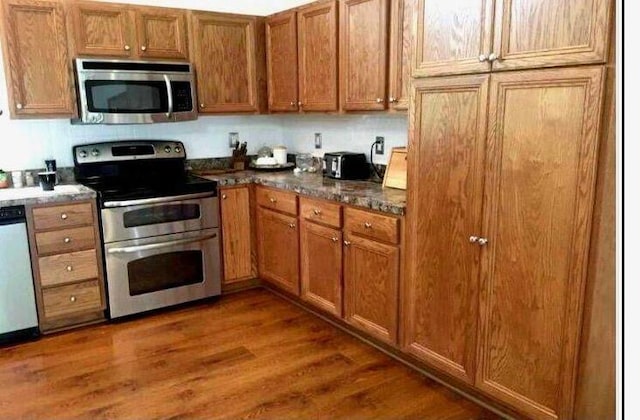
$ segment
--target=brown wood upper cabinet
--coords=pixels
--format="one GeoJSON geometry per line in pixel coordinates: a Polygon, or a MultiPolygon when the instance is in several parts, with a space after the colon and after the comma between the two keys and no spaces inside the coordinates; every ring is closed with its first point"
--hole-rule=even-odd
{"type": "Polygon", "coordinates": [[[260,77],[264,69],[264,55],[258,52],[264,52],[264,22],[255,17],[204,12],[191,12],[191,35],[193,58],[197,73],[198,85],[199,111],[205,113],[259,112],[260,93],[258,88],[267,82],[260,77]]]}
{"type": "Polygon", "coordinates": [[[340,86],[341,108],[346,111],[385,110],[387,103],[387,96],[386,92],[387,78],[388,11],[389,7],[389,0],[340,0],[340,86]]]}
{"type": "Polygon", "coordinates": [[[12,118],[40,117],[46,116],[67,118],[76,114],[75,96],[73,92],[71,61],[68,56],[64,8],[60,1],[18,0],[5,0],[2,4],[3,47],[10,112],[12,118]]]}
{"type": "Polygon", "coordinates": [[[294,10],[267,18],[266,25],[268,98],[269,110],[277,112],[298,111],[298,89],[297,14],[294,10]]]}
{"type": "Polygon", "coordinates": [[[388,98],[389,108],[400,111],[408,110],[409,105],[411,74],[411,64],[410,60],[411,46],[411,31],[417,3],[417,0],[391,0],[390,22],[389,63],[389,96],[388,98]]]}
{"type": "Polygon", "coordinates": [[[403,290],[403,349],[434,367],[458,377],[531,418],[552,419],[572,419],[572,406],[593,205],[602,89],[603,66],[577,67],[426,79],[415,82],[415,116],[410,123],[409,181],[416,188],[409,193],[407,206],[409,236],[407,282],[403,290]]]}
{"type": "Polygon", "coordinates": [[[68,1],[68,7],[73,20],[72,30],[76,54],[83,56],[103,56],[127,58],[158,59],[188,59],[188,47],[186,21],[186,11],[179,9],[144,7],[105,3],[68,1]]]}
{"type": "Polygon", "coordinates": [[[413,59],[413,77],[482,72],[497,70],[583,64],[605,62],[608,43],[608,27],[611,11],[611,0],[578,0],[570,2],[559,0],[542,1],[538,0],[471,0],[463,4],[446,0],[418,0],[418,22],[413,59]]]}
{"type": "Polygon", "coordinates": [[[299,107],[304,111],[338,111],[338,33],[337,8],[336,1],[331,0],[302,8],[298,12],[298,52],[299,74],[299,107]]]}

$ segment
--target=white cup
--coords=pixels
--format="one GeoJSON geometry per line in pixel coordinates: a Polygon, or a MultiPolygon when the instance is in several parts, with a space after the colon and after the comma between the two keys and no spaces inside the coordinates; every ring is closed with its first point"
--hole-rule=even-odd
{"type": "Polygon", "coordinates": [[[24,186],[23,181],[23,172],[21,171],[13,171],[11,172],[13,187],[16,188],[21,188],[24,186]]]}

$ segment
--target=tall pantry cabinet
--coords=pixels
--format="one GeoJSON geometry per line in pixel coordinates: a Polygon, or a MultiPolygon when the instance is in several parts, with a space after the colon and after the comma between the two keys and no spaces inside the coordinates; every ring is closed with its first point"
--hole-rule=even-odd
{"type": "MultiPolygon", "coordinates": [[[[402,288],[401,331],[402,349],[434,368],[529,417],[551,419],[572,417],[595,187],[605,66],[566,66],[576,64],[605,63],[611,2],[597,0],[590,8],[578,1],[561,21],[546,18],[549,2],[506,0],[468,2],[468,8],[456,8],[447,0],[419,0],[417,36],[413,43],[413,76],[427,78],[414,80],[411,97],[408,178],[407,228],[406,279],[402,288]],[[456,47],[445,41],[458,22],[457,32],[477,35],[456,47]],[[533,70],[502,71],[524,68],[533,70]]],[[[554,1],[560,9],[569,2],[554,1]]]]}

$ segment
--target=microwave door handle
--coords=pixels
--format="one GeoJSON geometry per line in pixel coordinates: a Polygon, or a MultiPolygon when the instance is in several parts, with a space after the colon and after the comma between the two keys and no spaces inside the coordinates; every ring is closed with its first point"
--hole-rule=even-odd
{"type": "Polygon", "coordinates": [[[170,79],[168,75],[164,74],[163,76],[164,78],[167,90],[168,100],[168,113],[167,111],[166,115],[170,119],[173,113],[173,95],[171,83],[170,79]]]}
{"type": "Polygon", "coordinates": [[[107,251],[108,254],[122,254],[139,252],[158,249],[167,247],[171,247],[181,245],[197,242],[203,242],[203,241],[217,237],[217,234],[212,234],[193,238],[183,239],[159,243],[127,247],[117,248],[112,248],[107,251]]]}

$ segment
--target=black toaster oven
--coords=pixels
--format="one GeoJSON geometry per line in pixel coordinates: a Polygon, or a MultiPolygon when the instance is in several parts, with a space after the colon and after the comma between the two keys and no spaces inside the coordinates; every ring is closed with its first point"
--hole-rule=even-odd
{"type": "Polygon", "coordinates": [[[368,179],[370,176],[370,166],[367,162],[365,154],[361,153],[343,152],[335,152],[333,153],[325,153],[323,160],[323,174],[331,178],[349,180],[368,179]]]}

